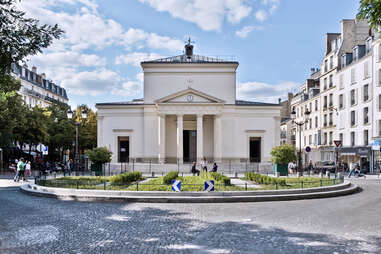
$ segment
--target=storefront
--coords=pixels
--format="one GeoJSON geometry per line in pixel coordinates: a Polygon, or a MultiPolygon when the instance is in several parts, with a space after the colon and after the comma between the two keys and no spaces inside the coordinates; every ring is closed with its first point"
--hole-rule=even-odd
{"type": "Polygon", "coordinates": [[[346,163],[348,165],[351,163],[358,163],[360,167],[363,172],[367,172],[371,169],[370,165],[372,152],[371,151],[371,147],[341,147],[343,148],[339,148],[339,161],[342,162],[346,163]]]}
{"type": "Polygon", "coordinates": [[[335,152],[335,148],[333,147],[321,147],[320,149],[321,157],[321,161],[335,161],[336,159],[335,152]]]}

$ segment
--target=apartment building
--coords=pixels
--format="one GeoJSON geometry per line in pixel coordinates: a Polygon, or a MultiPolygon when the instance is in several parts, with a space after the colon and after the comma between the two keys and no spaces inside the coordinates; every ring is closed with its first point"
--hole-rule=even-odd
{"type": "Polygon", "coordinates": [[[338,151],[340,161],[349,163],[353,161],[358,162],[364,167],[376,165],[378,151],[374,152],[371,148],[376,139],[381,136],[381,108],[380,104],[381,98],[381,56],[374,57],[380,51],[380,41],[373,41],[375,35],[371,32],[367,23],[363,21],[351,20],[341,20],[341,33],[327,33],[326,38],[326,50],[319,71],[315,71],[301,88],[300,94],[295,97],[290,105],[296,114],[295,122],[304,122],[299,141],[298,126],[294,124],[293,128],[296,135],[296,148],[302,147],[304,163],[322,161],[336,161],[336,149],[333,140],[342,140],[342,146],[338,151]],[[304,151],[307,146],[311,148],[310,152],[304,151]],[[305,115],[306,110],[310,115],[305,115]]]}
{"type": "Polygon", "coordinates": [[[31,71],[26,64],[22,66],[16,64],[12,64],[12,73],[14,77],[20,79],[21,83],[21,87],[19,93],[22,97],[25,103],[31,107],[37,106],[38,105],[42,107],[47,107],[52,104],[63,103],[68,104],[68,97],[65,89],[55,84],[50,80],[47,79],[44,73],[40,74],[37,73],[37,67],[32,67],[31,71]]]}

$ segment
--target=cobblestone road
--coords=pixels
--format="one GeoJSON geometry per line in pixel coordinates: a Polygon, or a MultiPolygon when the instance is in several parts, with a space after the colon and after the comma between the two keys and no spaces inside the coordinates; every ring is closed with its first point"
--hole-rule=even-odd
{"type": "Polygon", "coordinates": [[[315,200],[251,203],[215,204],[161,204],[93,203],[66,201],[29,196],[22,193],[16,188],[0,187],[0,253],[272,253],[381,253],[381,180],[358,180],[364,189],[361,193],[345,197],[315,200]]]}

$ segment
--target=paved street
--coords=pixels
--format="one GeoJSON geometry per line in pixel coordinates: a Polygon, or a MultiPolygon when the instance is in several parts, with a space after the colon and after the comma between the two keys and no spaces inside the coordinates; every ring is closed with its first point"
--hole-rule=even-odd
{"type": "Polygon", "coordinates": [[[350,196],[316,200],[253,203],[215,204],[141,204],[111,203],[92,203],[65,201],[29,196],[22,193],[15,187],[7,187],[3,180],[0,189],[0,253],[381,253],[381,180],[355,180],[364,188],[363,192],[350,196]]]}

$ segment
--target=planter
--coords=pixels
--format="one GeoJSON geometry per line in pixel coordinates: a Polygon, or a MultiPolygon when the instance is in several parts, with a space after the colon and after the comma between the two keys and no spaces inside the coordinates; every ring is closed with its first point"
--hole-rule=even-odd
{"type": "Polygon", "coordinates": [[[91,166],[91,170],[94,171],[96,176],[102,176],[103,174],[102,170],[103,168],[103,164],[99,163],[92,163],[91,166]]]}
{"type": "Polygon", "coordinates": [[[277,175],[278,172],[280,176],[288,176],[288,164],[274,164],[274,175],[277,175]]]}

